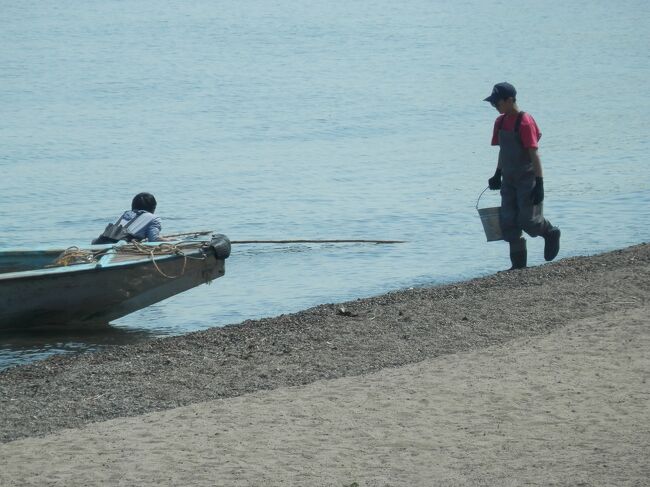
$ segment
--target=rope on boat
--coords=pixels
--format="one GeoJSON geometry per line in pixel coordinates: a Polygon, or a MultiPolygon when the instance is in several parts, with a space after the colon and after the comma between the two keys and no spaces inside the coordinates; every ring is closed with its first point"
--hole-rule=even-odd
{"type": "Polygon", "coordinates": [[[199,257],[188,256],[184,250],[191,248],[196,248],[204,245],[204,242],[189,242],[173,244],[169,243],[164,243],[154,246],[150,246],[144,245],[136,241],[132,241],[127,245],[120,246],[115,248],[117,252],[122,253],[136,255],[148,255],[156,270],[163,276],[170,279],[175,279],[184,275],[188,260],[205,260],[205,256],[199,257]],[[183,266],[180,274],[175,276],[171,276],[162,271],[156,261],[155,257],[164,255],[178,255],[183,257],[183,266]]]}
{"type": "Polygon", "coordinates": [[[87,250],[83,250],[75,246],[73,246],[68,248],[58,256],[56,260],[51,264],[45,267],[63,267],[75,264],[86,264],[96,262],[95,252],[87,250]]]}
{"type": "MultiPolygon", "coordinates": [[[[133,241],[126,245],[113,247],[116,253],[135,255],[147,255],[150,259],[157,271],[163,276],[170,279],[174,279],[183,276],[186,270],[188,260],[205,260],[205,255],[201,257],[188,256],[185,251],[189,249],[195,249],[204,246],[206,242],[184,242],[172,244],[162,243],[156,246],[147,246],[135,241],[133,241]],[[167,255],[177,255],[183,257],[183,266],[180,274],[176,276],[171,276],[165,273],[160,267],[156,261],[156,257],[167,255]]],[[[75,246],[71,246],[61,253],[53,263],[45,267],[64,267],[77,264],[88,264],[97,262],[97,256],[106,252],[105,250],[97,251],[84,250],[75,246]]],[[[196,231],[194,233],[180,234],[181,235],[197,235],[196,231]]]]}

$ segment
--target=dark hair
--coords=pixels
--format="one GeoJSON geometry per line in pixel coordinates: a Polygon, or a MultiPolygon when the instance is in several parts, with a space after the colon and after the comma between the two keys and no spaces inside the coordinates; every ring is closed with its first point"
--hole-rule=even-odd
{"type": "Polygon", "coordinates": [[[142,210],[146,211],[150,213],[154,213],[157,205],[156,199],[153,195],[149,193],[144,192],[138,194],[133,198],[131,208],[134,211],[142,210]]]}

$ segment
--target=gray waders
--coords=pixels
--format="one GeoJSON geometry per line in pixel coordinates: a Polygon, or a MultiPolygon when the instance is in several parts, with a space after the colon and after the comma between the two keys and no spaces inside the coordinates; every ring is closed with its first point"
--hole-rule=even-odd
{"type": "Polygon", "coordinates": [[[532,192],[536,184],[533,166],[528,150],[523,146],[519,134],[519,129],[524,112],[520,112],[515,124],[514,131],[504,131],[502,128],[504,116],[501,120],[498,132],[498,137],[500,149],[498,166],[502,171],[501,201],[500,224],[504,240],[510,243],[510,256],[513,269],[526,267],[527,263],[526,242],[522,235],[522,230],[532,237],[547,235],[552,226],[543,216],[543,203],[534,206],[532,202],[533,197],[532,192]]]}

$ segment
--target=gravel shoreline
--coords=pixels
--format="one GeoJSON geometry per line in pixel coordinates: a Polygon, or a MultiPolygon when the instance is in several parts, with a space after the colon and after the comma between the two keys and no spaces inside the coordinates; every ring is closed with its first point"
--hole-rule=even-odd
{"type": "Polygon", "coordinates": [[[219,398],[233,397],[255,391],[311,383],[320,379],[359,375],[456,352],[473,350],[523,337],[548,333],[570,320],[641,306],[650,295],[650,244],[642,244],[625,249],[589,257],[578,257],[520,271],[506,272],[457,284],[405,290],[340,304],[327,304],[296,313],[219,328],[86,354],[52,357],[42,362],[0,371],[0,442],[35,436],[112,418],[133,416],[219,398]]]}

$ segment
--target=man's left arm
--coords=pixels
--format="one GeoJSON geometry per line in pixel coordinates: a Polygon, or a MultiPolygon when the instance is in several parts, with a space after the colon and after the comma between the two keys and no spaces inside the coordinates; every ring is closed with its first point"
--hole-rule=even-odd
{"type": "Polygon", "coordinates": [[[534,171],[535,177],[543,177],[543,173],[542,169],[541,160],[539,156],[538,149],[537,147],[533,147],[528,149],[531,161],[533,165],[533,169],[534,171]]]}
{"type": "Polygon", "coordinates": [[[535,185],[532,192],[532,201],[534,205],[540,204],[544,199],[543,176],[541,161],[538,153],[538,149],[536,148],[530,148],[528,149],[533,167],[535,178],[535,185]]]}

